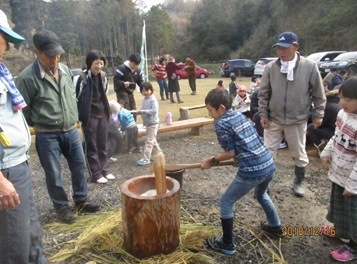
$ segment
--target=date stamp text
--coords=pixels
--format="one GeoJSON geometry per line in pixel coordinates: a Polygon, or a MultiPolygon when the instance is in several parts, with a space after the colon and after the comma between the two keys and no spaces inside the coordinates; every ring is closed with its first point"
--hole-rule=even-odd
{"type": "Polygon", "coordinates": [[[283,226],[282,229],[282,235],[283,237],[304,236],[320,236],[325,235],[330,236],[334,236],[336,235],[334,226],[283,226]]]}

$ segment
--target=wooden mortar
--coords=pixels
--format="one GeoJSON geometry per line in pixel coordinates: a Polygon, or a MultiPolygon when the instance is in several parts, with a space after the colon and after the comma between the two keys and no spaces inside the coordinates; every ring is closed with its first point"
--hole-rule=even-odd
{"type": "Polygon", "coordinates": [[[124,247],[127,252],[140,259],[149,257],[159,254],[168,254],[174,251],[179,245],[180,215],[180,184],[175,180],[170,178],[166,178],[165,171],[165,162],[164,155],[154,156],[154,165],[155,175],[148,175],[140,176],[127,180],[122,186],[121,194],[122,204],[122,219],[124,238],[124,247]],[[140,195],[152,189],[156,189],[157,195],[153,196],[144,196],[140,195]]]}

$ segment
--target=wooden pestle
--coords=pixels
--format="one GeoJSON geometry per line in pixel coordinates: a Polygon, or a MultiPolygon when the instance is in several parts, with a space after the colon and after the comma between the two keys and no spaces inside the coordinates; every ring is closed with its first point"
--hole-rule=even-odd
{"type": "Polygon", "coordinates": [[[165,168],[165,155],[163,154],[157,154],[159,155],[154,155],[154,167],[155,183],[156,191],[157,195],[161,195],[166,193],[167,191],[166,175],[165,168]]]}

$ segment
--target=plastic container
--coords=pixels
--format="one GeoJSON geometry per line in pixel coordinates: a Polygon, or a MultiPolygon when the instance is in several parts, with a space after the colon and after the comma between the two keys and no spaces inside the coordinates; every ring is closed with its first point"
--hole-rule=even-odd
{"type": "Polygon", "coordinates": [[[171,125],[172,123],[172,116],[171,112],[168,112],[165,119],[165,124],[167,125],[171,125]]]}

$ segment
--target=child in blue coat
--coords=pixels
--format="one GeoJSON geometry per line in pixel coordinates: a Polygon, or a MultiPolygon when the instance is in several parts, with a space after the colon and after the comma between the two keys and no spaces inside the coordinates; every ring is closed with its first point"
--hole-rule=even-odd
{"type": "Polygon", "coordinates": [[[113,120],[115,124],[120,124],[120,128],[123,133],[124,135],[125,133],[126,143],[126,152],[129,153],[133,152],[136,153],[140,153],[141,149],[138,140],[138,128],[134,118],[131,112],[123,107],[122,106],[122,105],[117,102],[113,100],[114,101],[110,101],[110,108],[112,115],[113,120]]]}

